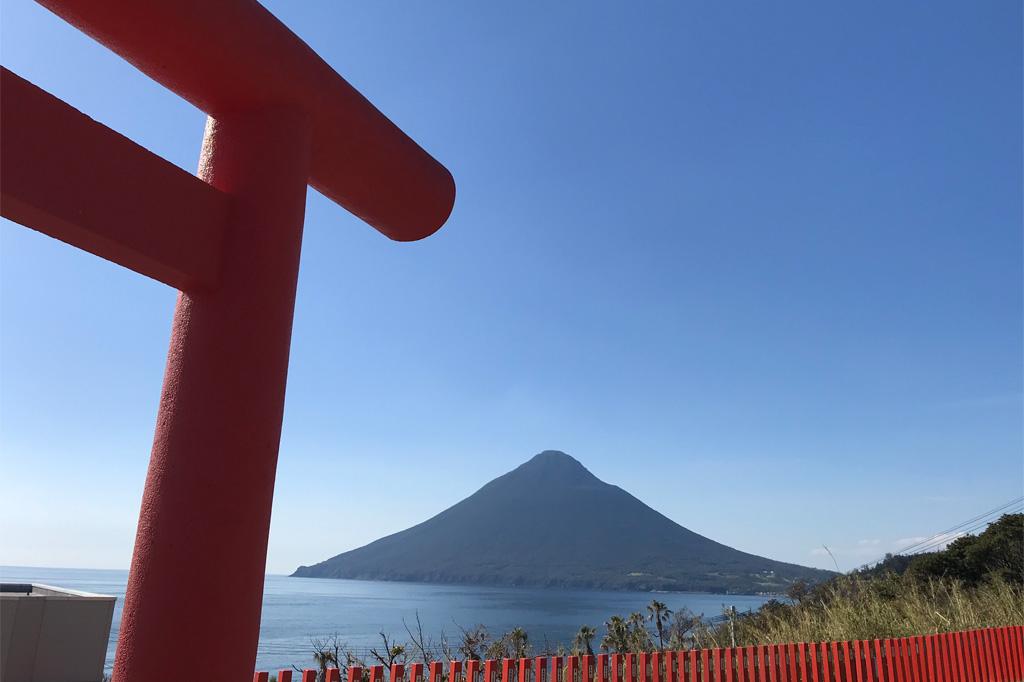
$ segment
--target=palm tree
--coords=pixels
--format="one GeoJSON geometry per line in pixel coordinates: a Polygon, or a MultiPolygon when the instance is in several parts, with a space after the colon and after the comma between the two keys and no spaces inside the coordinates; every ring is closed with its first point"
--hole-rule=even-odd
{"type": "Polygon", "coordinates": [[[620,616],[614,614],[605,624],[607,628],[607,633],[602,639],[600,645],[602,649],[616,653],[622,653],[628,650],[629,646],[628,637],[628,628],[625,620],[620,616]]]}
{"type": "Polygon", "coordinates": [[[659,648],[664,650],[664,627],[672,613],[671,609],[668,609],[667,605],[657,600],[653,600],[647,607],[649,615],[649,619],[654,622],[659,640],[659,648]]]}
{"type": "Polygon", "coordinates": [[[518,658],[528,657],[529,653],[528,635],[524,629],[520,627],[516,627],[508,634],[508,638],[513,658],[518,658]]]}
{"type": "Polygon", "coordinates": [[[633,612],[628,619],[628,651],[635,653],[650,651],[653,647],[650,634],[645,625],[646,620],[642,613],[638,612],[633,612]]]}
{"type": "Polygon", "coordinates": [[[593,655],[592,645],[591,644],[596,634],[596,630],[588,625],[582,625],[576,635],[573,644],[573,651],[574,655],[584,654],[593,655]]]}

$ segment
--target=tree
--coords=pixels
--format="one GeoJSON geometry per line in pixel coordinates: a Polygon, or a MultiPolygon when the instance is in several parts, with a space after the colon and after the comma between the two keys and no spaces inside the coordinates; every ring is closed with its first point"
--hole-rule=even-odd
{"type": "Polygon", "coordinates": [[[596,630],[589,626],[583,624],[575,636],[572,651],[573,655],[593,655],[592,642],[596,634],[596,630]]]}
{"type": "Polygon", "coordinates": [[[512,653],[512,658],[523,658],[530,655],[527,631],[520,627],[516,627],[507,635],[512,653]]]}
{"type": "Polygon", "coordinates": [[[690,647],[693,639],[693,632],[702,622],[702,617],[693,613],[688,609],[684,607],[676,611],[672,620],[668,628],[668,636],[669,648],[673,650],[682,650],[690,647]]]}
{"type": "Polygon", "coordinates": [[[629,651],[634,653],[647,652],[653,649],[653,644],[650,634],[645,625],[646,620],[643,614],[639,612],[635,612],[629,615],[629,651]]]}
{"type": "Polygon", "coordinates": [[[460,627],[462,635],[460,643],[457,649],[462,658],[469,660],[482,660],[491,646],[490,635],[486,627],[482,625],[478,625],[469,630],[460,627]]]}
{"type": "Polygon", "coordinates": [[[1024,514],[1007,514],[987,527],[985,531],[976,536],[964,535],[951,542],[945,550],[914,557],[909,566],[909,573],[915,577],[938,577],[955,579],[973,586],[994,576],[1009,582],[1020,584],[1024,579],[1024,514]]]}
{"type": "MultiPolygon", "coordinates": [[[[317,682],[324,682],[327,677],[327,669],[332,668],[338,668],[345,671],[353,665],[365,668],[365,663],[353,654],[339,637],[338,633],[325,637],[316,637],[311,639],[310,643],[313,649],[313,658],[318,670],[316,678],[317,682]]],[[[347,682],[362,682],[359,680],[350,680],[347,682]]],[[[301,670],[293,666],[297,672],[301,670]]]]}
{"type": "Polygon", "coordinates": [[[513,658],[522,658],[530,656],[530,647],[527,633],[522,627],[518,627],[505,634],[500,638],[489,645],[485,652],[485,658],[490,659],[513,658]]]}
{"type": "Polygon", "coordinates": [[[379,650],[375,648],[370,648],[370,655],[374,658],[382,665],[389,668],[396,663],[405,663],[407,658],[406,651],[406,646],[398,643],[388,637],[382,630],[379,634],[383,642],[383,648],[379,650]]]}
{"type": "Polygon", "coordinates": [[[664,627],[672,613],[665,604],[655,599],[647,606],[648,618],[654,623],[658,637],[659,643],[659,649],[664,650],[664,627]]]}
{"type": "Polygon", "coordinates": [[[615,653],[623,653],[629,650],[628,626],[625,620],[620,616],[614,614],[605,624],[607,629],[607,633],[602,639],[600,645],[603,650],[615,653]]]}

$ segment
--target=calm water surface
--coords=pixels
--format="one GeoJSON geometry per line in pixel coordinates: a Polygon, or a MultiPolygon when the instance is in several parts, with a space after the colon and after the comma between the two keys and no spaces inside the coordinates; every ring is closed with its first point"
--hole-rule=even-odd
{"type": "MultiPolygon", "coordinates": [[[[521,588],[503,588],[301,578],[267,575],[265,585],[257,669],[268,670],[311,665],[310,638],[337,633],[351,647],[361,652],[378,643],[380,630],[406,639],[403,619],[413,624],[418,612],[426,633],[437,641],[443,633],[456,640],[460,626],[486,625],[491,632],[499,634],[518,626],[526,629],[533,644],[569,642],[582,623],[599,629],[610,615],[642,611],[655,595],[648,592],[618,592],[521,588]]],[[[112,570],[0,567],[2,582],[33,582],[117,596],[117,600],[107,656],[107,668],[111,668],[127,579],[127,571],[112,570]]],[[[691,593],[663,593],[656,596],[674,610],[685,607],[698,614],[717,615],[729,604],[741,612],[759,607],[769,597],[691,593]]]]}

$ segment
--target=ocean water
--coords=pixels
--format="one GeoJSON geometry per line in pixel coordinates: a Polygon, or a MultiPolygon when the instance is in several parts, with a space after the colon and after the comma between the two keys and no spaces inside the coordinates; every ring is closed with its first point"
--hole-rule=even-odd
{"type": "MultiPolygon", "coordinates": [[[[265,582],[261,629],[256,668],[262,670],[312,666],[310,639],[335,634],[361,654],[379,643],[381,630],[402,640],[407,639],[403,619],[413,626],[418,613],[426,635],[437,643],[443,634],[456,642],[461,628],[484,624],[494,635],[522,626],[535,646],[570,642],[581,624],[591,625],[603,633],[603,624],[610,615],[643,611],[654,596],[674,610],[686,607],[695,613],[716,616],[728,605],[742,612],[759,607],[769,597],[694,593],[664,593],[463,586],[387,582],[296,578],[268,574],[265,582]]],[[[112,570],[0,567],[0,579],[4,582],[33,582],[117,596],[107,656],[108,673],[112,665],[128,571],[112,570]]]]}

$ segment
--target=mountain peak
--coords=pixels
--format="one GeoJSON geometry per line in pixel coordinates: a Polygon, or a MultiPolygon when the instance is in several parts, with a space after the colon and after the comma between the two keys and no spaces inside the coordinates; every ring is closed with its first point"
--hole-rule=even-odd
{"type": "Polygon", "coordinates": [[[555,450],[543,450],[523,464],[550,465],[566,464],[571,463],[581,468],[585,467],[577,460],[563,451],[555,450]]]}
{"type": "Polygon", "coordinates": [[[574,480],[597,480],[595,476],[573,457],[561,451],[555,450],[545,450],[530,459],[511,472],[512,476],[523,475],[534,476],[563,481],[574,480]]]}

